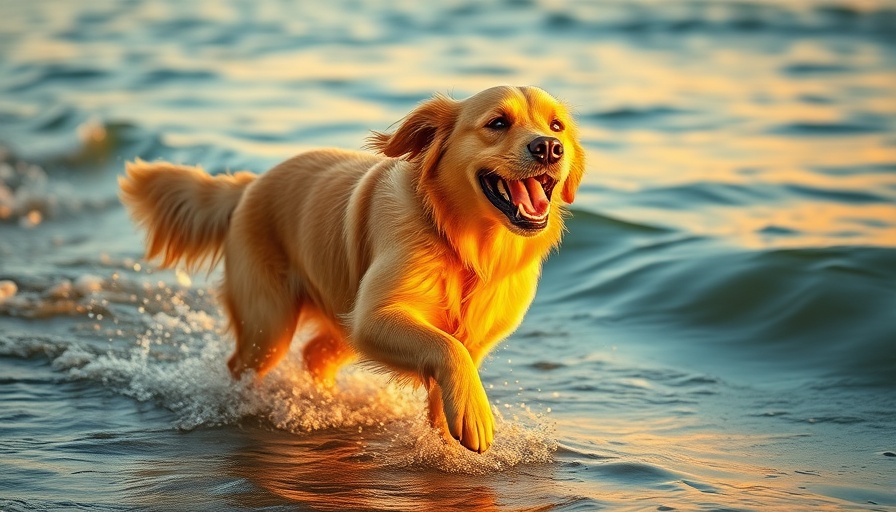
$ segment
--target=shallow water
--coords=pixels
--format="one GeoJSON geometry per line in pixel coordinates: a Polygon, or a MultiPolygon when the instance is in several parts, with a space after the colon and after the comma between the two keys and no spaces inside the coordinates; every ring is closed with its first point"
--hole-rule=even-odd
{"type": "Polygon", "coordinates": [[[365,4],[348,0],[310,4],[233,1],[0,2],[0,203],[0,315],[0,510],[117,509],[482,510],[889,510],[896,507],[896,23],[896,3],[880,1],[706,2],[548,2],[528,1],[365,4]],[[344,372],[334,395],[318,392],[300,368],[298,338],[291,354],[259,387],[231,382],[223,365],[232,345],[212,293],[215,278],[154,270],[141,256],[142,240],[117,201],[115,176],[135,157],[203,165],[212,172],[241,169],[259,172],[301,150],[320,146],[361,147],[369,130],[384,130],[435,91],[463,97],[498,83],[538,84],[574,107],[590,159],[563,248],[546,263],[537,298],[523,325],[486,362],[481,374],[498,417],[497,443],[482,457],[442,443],[425,425],[422,394],[355,367],[344,372]]]}

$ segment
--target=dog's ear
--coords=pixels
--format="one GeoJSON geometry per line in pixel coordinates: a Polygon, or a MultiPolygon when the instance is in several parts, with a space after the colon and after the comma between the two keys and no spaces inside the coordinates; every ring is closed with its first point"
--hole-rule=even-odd
{"type": "Polygon", "coordinates": [[[379,152],[388,157],[401,157],[411,160],[424,153],[437,141],[443,142],[453,127],[457,114],[457,102],[442,95],[435,95],[433,98],[422,103],[402,120],[397,130],[393,133],[374,132],[368,139],[367,147],[379,152]]]}
{"type": "Polygon", "coordinates": [[[563,185],[561,196],[566,203],[571,204],[575,199],[576,192],[581,182],[585,169],[585,154],[576,134],[572,139],[573,144],[574,154],[570,167],[569,173],[563,185]]]}

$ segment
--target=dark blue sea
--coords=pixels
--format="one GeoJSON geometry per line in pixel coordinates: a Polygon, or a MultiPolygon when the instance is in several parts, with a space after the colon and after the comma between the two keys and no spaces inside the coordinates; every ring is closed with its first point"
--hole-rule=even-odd
{"type": "Polygon", "coordinates": [[[526,0],[416,2],[197,0],[0,0],[0,510],[293,510],[486,511],[697,510],[896,510],[896,2],[883,0],[598,1],[526,0]],[[360,149],[371,130],[385,130],[433,92],[462,98],[497,84],[538,85],[573,107],[588,155],[587,171],[561,249],[546,262],[537,296],[522,326],[487,358],[481,374],[499,423],[494,447],[482,456],[442,442],[426,425],[423,394],[357,367],[343,370],[333,394],[317,390],[300,365],[301,334],[287,359],[258,385],[232,382],[224,365],[233,343],[213,291],[218,276],[159,270],[143,259],[143,239],[118,201],[116,178],[133,158],[201,165],[213,173],[246,169],[260,173],[297,152],[323,146],[360,149]]]}

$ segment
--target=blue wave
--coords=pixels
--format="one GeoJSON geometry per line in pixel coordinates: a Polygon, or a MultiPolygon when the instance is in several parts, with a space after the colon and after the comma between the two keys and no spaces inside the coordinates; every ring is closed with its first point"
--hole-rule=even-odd
{"type": "Polygon", "coordinates": [[[598,215],[577,213],[570,221],[570,241],[548,264],[539,297],[544,307],[563,309],[574,303],[577,309],[594,311],[588,321],[633,327],[666,333],[669,343],[697,346],[753,360],[769,359],[794,368],[809,368],[827,374],[896,386],[896,376],[891,372],[896,365],[896,324],[891,320],[896,302],[896,249],[858,246],[827,247],[792,249],[746,250],[723,246],[712,241],[608,219],[598,215]]]}

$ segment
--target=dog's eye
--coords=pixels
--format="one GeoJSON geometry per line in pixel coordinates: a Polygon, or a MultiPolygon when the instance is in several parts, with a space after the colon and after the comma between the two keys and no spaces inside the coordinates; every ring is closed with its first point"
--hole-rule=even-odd
{"type": "Polygon", "coordinates": [[[555,132],[559,132],[563,130],[564,126],[560,121],[555,119],[551,122],[550,126],[551,130],[555,132]]]}
{"type": "Polygon", "coordinates": [[[510,120],[504,116],[500,116],[491,120],[486,124],[486,128],[497,130],[501,130],[509,128],[511,124],[510,120]]]}

